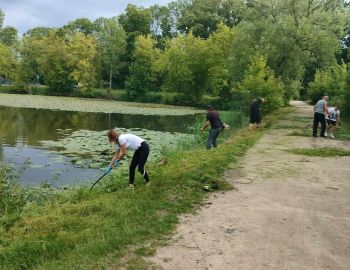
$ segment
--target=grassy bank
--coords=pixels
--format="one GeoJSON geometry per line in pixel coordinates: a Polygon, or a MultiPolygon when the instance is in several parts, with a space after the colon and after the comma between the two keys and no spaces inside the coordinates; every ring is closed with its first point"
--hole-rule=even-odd
{"type": "MultiPolygon", "coordinates": [[[[235,162],[260,138],[265,129],[261,128],[252,134],[244,129],[233,135],[226,134],[226,139],[220,143],[219,148],[208,152],[202,144],[192,148],[184,147],[180,150],[168,151],[162,162],[155,162],[148,166],[153,185],[146,188],[138,177],[136,190],[129,190],[125,188],[127,182],[125,173],[106,180],[105,184],[91,192],[85,187],[57,192],[46,192],[46,200],[30,200],[20,206],[17,210],[1,213],[0,244],[0,269],[103,269],[109,266],[117,268],[122,265],[137,268],[143,255],[152,254],[156,246],[168,238],[173,231],[178,221],[178,215],[192,211],[200,206],[206,196],[207,185],[211,189],[230,189],[229,185],[219,179],[224,170],[230,163],[235,162]]],[[[3,188],[0,193],[16,197],[21,191],[3,188]]],[[[273,123],[280,115],[292,110],[287,108],[281,110],[269,120],[273,123]]]]}

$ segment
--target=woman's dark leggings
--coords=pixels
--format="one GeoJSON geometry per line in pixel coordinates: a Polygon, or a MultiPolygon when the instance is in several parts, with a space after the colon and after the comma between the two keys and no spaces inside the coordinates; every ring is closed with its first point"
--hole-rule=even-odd
{"type": "Polygon", "coordinates": [[[144,168],[144,166],[146,162],[149,155],[150,150],[148,145],[146,142],[142,142],[140,147],[136,150],[132,158],[131,163],[129,169],[129,182],[130,184],[134,184],[135,174],[136,167],[138,167],[138,171],[142,174],[146,182],[149,182],[149,177],[147,173],[144,168]]]}

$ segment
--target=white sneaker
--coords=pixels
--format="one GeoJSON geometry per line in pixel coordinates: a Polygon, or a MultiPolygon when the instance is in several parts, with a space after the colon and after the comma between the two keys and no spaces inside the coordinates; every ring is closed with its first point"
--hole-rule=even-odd
{"type": "Polygon", "coordinates": [[[324,136],[328,137],[326,136],[328,136],[328,132],[326,130],[324,136]]]}
{"type": "Polygon", "coordinates": [[[333,133],[331,133],[329,134],[330,138],[335,139],[335,135],[334,137],[333,133]]]}

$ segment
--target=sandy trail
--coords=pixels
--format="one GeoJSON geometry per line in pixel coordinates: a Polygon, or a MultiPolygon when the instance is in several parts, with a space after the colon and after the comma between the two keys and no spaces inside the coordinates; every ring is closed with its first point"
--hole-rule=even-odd
{"type": "MultiPolygon", "coordinates": [[[[350,157],[319,158],[292,154],[284,150],[292,147],[307,148],[326,146],[350,149],[350,142],[315,138],[287,136],[290,131],[283,129],[271,129],[263,137],[247,154],[239,165],[239,169],[225,171],[226,179],[234,184],[237,190],[211,196],[208,206],[200,210],[198,214],[183,217],[171,244],[159,249],[154,257],[150,259],[156,269],[221,269],[255,269],[293,269],[297,270],[310,269],[350,269],[350,157]]],[[[304,116],[310,118],[312,114],[312,108],[300,102],[294,102],[298,109],[292,116],[304,116]]],[[[290,120],[279,123],[280,124],[290,124],[290,120]]]]}

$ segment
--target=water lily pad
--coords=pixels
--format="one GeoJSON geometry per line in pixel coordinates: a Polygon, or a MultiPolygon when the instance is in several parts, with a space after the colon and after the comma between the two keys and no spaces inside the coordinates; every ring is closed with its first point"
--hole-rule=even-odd
{"type": "MultiPolygon", "coordinates": [[[[115,150],[113,145],[109,144],[106,135],[106,131],[101,132],[85,130],[79,130],[81,131],[76,131],[69,135],[57,141],[41,141],[44,148],[61,149],[60,152],[72,158],[71,161],[75,166],[82,167],[86,166],[88,159],[93,165],[91,166],[96,167],[98,163],[102,166],[107,165],[115,150]]],[[[193,135],[180,133],[155,131],[143,129],[131,129],[133,130],[123,129],[125,133],[132,133],[142,137],[149,143],[151,151],[150,154],[150,159],[156,159],[163,148],[175,147],[178,141],[189,140],[193,139],[193,135]]],[[[132,155],[132,151],[128,151],[128,160],[132,155]]]]}
{"type": "Polygon", "coordinates": [[[38,164],[34,164],[30,166],[30,168],[35,169],[39,169],[45,167],[45,165],[38,164]]]}

